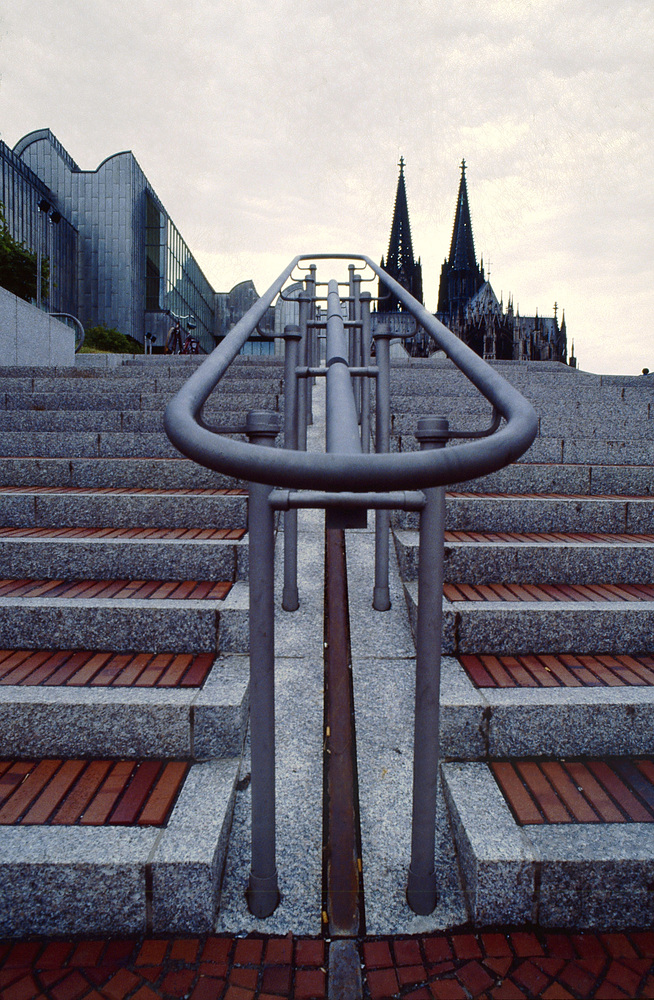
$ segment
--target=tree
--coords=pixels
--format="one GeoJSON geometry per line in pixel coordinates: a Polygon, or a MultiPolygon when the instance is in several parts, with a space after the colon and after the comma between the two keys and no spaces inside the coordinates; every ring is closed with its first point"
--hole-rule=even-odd
{"type": "MultiPolygon", "coordinates": [[[[37,253],[27,249],[12,236],[6,224],[3,211],[3,207],[0,203],[0,285],[19,297],[27,301],[36,300],[37,296],[37,253]]],[[[47,297],[48,291],[49,261],[45,256],[42,260],[41,277],[41,289],[43,297],[47,297]]]]}

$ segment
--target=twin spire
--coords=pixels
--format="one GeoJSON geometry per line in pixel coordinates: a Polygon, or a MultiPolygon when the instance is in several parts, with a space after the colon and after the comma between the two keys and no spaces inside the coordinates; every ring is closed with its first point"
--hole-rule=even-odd
{"type": "MultiPolygon", "coordinates": [[[[382,258],[381,266],[420,302],[423,303],[421,262],[415,260],[413,252],[406,191],[404,173],[405,158],[400,157],[399,165],[400,169],[397,188],[386,263],[382,258]]],[[[392,312],[401,311],[401,305],[396,297],[387,293],[380,282],[379,294],[380,300],[378,308],[380,312],[392,312]]]]}
{"type": "Polygon", "coordinates": [[[477,264],[471,222],[465,171],[466,167],[465,158],[461,163],[461,174],[454,225],[449,257],[449,263],[452,269],[458,271],[477,271],[477,264]]]}
{"type": "Polygon", "coordinates": [[[387,271],[391,268],[399,273],[414,266],[414,261],[404,174],[404,159],[401,155],[399,163],[400,171],[398,180],[393,217],[386,263],[387,271]]]}

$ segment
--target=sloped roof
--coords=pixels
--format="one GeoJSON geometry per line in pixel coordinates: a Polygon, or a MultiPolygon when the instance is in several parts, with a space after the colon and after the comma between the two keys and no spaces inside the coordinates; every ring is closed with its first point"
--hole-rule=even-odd
{"type": "Polygon", "coordinates": [[[502,315],[502,308],[489,282],[485,281],[475,295],[471,298],[466,307],[466,319],[472,320],[488,314],[497,315],[502,315]]]}

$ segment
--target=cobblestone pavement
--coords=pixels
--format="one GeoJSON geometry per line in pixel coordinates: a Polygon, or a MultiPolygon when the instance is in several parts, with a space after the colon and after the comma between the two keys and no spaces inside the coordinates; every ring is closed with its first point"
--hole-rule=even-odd
{"type": "MultiPolygon", "coordinates": [[[[43,939],[0,943],[0,999],[5,1000],[152,1000],[159,997],[198,1000],[270,1000],[281,997],[299,1000],[328,997],[328,942],[318,939],[258,937],[238,938],[222,936],[176,939],[67,940],[43,939]]],[[[654,998],[654,932],[612,933],[568,933],[491,930],[472,932],[440,933],[418,938],[364,938],[359,944],[363,975],[363,996],[372,1000],[395,997],[417,1000],[464,1000],[482,998],[497,1000],[588,998],[654,998]]]]}

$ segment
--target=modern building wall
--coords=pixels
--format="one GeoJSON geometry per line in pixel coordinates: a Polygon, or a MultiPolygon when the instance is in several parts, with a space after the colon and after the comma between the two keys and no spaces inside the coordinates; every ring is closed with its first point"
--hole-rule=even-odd
{"type": "Polygon", "coordinates": [[[46,183],[14,152],[0,140],[0,199],[7,228],[14,239],[36,255],[40,251],[44,260],[48,261],[50,272],[49,290],[41,301],[47,311],[78,314],[78,234],[58,198],[46,183]]]}
{"type": "Polygon", "coordinates": [[[214,292],[132,153],[127,150],[110,156],[94,170],[82,170],[48,129],[29,133],[14,146],[14,153],[53,191],[62,212],[79,231],[79,279],[78,283],[79,315],[85,326],[100,324],[116,328],[143,344],[145,332],[156,332],[161,346],[163,333],[172,323],[169,312],[182,317],[193,316],[197,325],[194,334],[207,352],[214,347],[214,292]]]}

